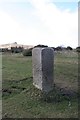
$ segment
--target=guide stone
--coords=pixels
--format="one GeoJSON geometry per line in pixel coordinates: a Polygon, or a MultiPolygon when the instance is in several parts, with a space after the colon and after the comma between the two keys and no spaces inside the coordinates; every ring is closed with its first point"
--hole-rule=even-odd
{"type": "Polygon", "coordinates": [[[52,48],[47,47],[45,48],[34,48],[32,51],[32,56],[33,70],[33,85],[39,89],[45,92],[48,92],[52,90],[53,88],[53,79],[54,75],[53,77],[54,63],[53,65],[54,61],[54,53],[52,48]]]}

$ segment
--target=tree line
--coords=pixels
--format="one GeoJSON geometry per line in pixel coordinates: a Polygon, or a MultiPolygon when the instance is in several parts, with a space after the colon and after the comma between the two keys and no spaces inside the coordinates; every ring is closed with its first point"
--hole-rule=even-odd
{"type": "MultiPolygon", "coordinates": [[[[11,49],[6,48],[2,48],[2,50],[0,47],[0,52],[4,52],[15,53],[21,53],[25,56],[31,56],[32,54],[32,49],[38,47],[44,48],[45,47],[49,47],[47,45],[43,45],[39,44],[39,45],[32,47],[34,48],[25,49],[22,47],[11,47],[11,49]]],[[[69,46],[65,47],[60,46],[56,47],[51,47],[54,51],[58,51],[69,50],[69,51],[73,50],[73,48],[69,46]]],[[[80,52],[80,46],[75,48],[76,52],[80,52]]]]}

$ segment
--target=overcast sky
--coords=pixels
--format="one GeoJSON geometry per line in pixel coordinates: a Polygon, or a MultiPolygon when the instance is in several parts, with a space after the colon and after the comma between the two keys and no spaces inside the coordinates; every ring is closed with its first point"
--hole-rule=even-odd
{"type": "Polygon", "coordinates": [[[0,44],[11,43],[16,42],[20,44],[34,45],[41,44],[57,47],[55,46],[69,46],[74,47],[74,48],[78,46],[78,2],[73,0],[71,0],[71,2],[65,0],[66,2],[63,1],[45,0],[6,0],[0,0],[0,44]]]}

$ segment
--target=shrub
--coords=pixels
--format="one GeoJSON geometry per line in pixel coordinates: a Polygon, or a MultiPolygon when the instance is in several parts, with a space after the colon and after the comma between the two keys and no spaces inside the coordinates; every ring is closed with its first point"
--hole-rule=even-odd
{"type": "Polygon", "coordinates": [[[80,52],[80,46],[75,49],[77,50],[75,51],[80,52]]]}
{"type": "Polygon", "coordinates": [[[55,51],[55,47],[51,47],[54,51],[55,51]]]}
{"type": "Polygon", "coordinates": [[[8,52],[8,48],[3,48],[2,47],[1,52],[8,52]]]}
{"type": "Polygon", "coordinates": [[[65,49],[68,50],[73,50],[72,47],[69,46],[65,49]]]}
{"type": "Polygon", "coordinates": [[[11,47],[11,52],[14,53],[19,53],[23,51],[23,48],[21,47],[11,47]]]}
{"type": "Polygon", "coordinates": [[[40,44],[36,46],[33,48],[38,47],[42,47],[40,48],[45,47],[49,47],[46,45],[42,45],[40,44]]]}
{"type": "Polygon", "coordinates": [[[23,56],[32,56],[32,48],[28,49],[25,49],[23,52],[23,56]]]}
{"type": "Polygon", "coordinates": [[[0,52],[2,52],[2,49],[0,47],[0,52]]]}
{"type": "Polygon", "coordinates": [[[62,47],[60,46],[59,46],[54,49],[57,51],[62,51],[62,47]]]}

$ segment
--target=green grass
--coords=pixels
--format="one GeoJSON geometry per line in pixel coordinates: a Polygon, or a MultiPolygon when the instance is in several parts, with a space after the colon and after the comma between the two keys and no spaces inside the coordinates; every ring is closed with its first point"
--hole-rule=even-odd
{"type": "Polygon", "coordinates": [[[78,58],[77,53],[72,51],[73,52],[59,52],[54,54],[54,87],[52,91],[47,94],[42,92],[41,91],[36,89],[33,85],[32,70],[32,57],[23,57],[22,54],[3,54],[2,59],[2,78],[3,76],[2,84],[3,92],[2,96],[3,102],[3,118],[77,118],[78,116],[78,101],[77,97],[78,81],[78,58]]]}

